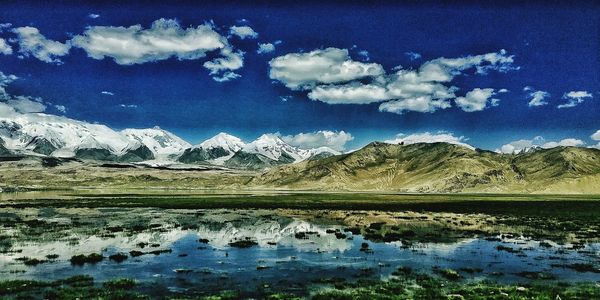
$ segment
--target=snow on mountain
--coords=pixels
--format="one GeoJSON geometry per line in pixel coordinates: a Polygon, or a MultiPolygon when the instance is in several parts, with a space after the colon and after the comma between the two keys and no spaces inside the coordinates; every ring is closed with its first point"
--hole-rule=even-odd
{"type": "Polygon", "coordinates": [[[263,134],[259,138],[243,147],[242,150],[247,153],[253,153],[260,154],[269,158],[276,161],[280,159],[282,155],[286,155],[294,159],[294,161],[300,161],[306,158],[306,150],[302,150],[294,147],[290,145],[285,142],[275,134],[263,134]]]}
{"type": "Polygon", "coordinates": [[[331,148],[323,146],[324,147],[320,147],[306,150],[300,150],[303,151],[302,155],[304,158],[304,160],[310,158],[323,155],[331,155],[329,156],[335,155],[339,155],[342,153],[331,148]]]}
{"type": "Polygon", "coordinates": [[[237,152],[245,146],[245,143],[240,139],[234,136],[222,132],[191,148],[186,149],[178,159],[179,162],[188,163],[207,163],[217,165],[223,165],[228,160],[237,152]]]}
{"type": "Polygon", "coordinates": [[[77,149],[89,148],[104,149],[108,150],[113,153],[119,155],[130,149],[139,147],[139,142],[133,141],[104,125],[94,124],[78,121],[64,117],[39,113],[34,114],[24,114],[14,115],[9,118],[0,118],[0,136],[5,142],[5,146],[9,149],[26,152],[35,150],[36,143],[32,143],[32,141],[46,141],[48,145],[56,149],[51,155],[64,157],[73,155],[77,149]]]}
{"type": "Polygon", "coordinates": [[[125,129],[120,132],[129,139],[143,144],[151,150],[157,159],[166,159],[172,155],[177,155],[183,153],[187,149],[191,147],[189,143],[170,132],[162,129],[157,126],[157,127],[145,129],[125,129]]]}
{"type": "Polygon", "coordinates": [[[158,127],[146,129],[128,129],[118,132],[104,125],[88,123],[71,119],[64,117],[39,113],[15,114],[8,117],[0,118],[0,136],[5,142],[5,147],[18,152],[43,154],[59,157],[73,157],[78,149],[104,149],[115,155],[119,156],[136,149],[143,145],[147,147],[154,155],[156,159],[168,159],[169,155],[179,154],[192,145],[175,135],[158,127]]]}
{"type": "Polygon", "coordinates": [[[174,156],[179,155],[178,161],[186,163],[195,163],[204,162],[216,165],[223,165],[240,151],[247,154],[245,160],[253,160],[252,155],[258,155],[278,164],[283,164],[303,161],[312,157],[318,157],[341,154],[335,150],[325,147],[313,149],[299,149],[288,144],[275,134],[264,134],[254,141],[247,144],[237,137],[224,133],[220,133],[209,139],[193,147],[187,142],[173,134],[158,127],[143,129],[126,129],[119,132],[104,125],[88,123],[71,119],[65,117],[40,113],[27,113],[0,117],[0,137],[4,142],[4,147],[14,152],[39,155],[49,155],[59,157],[73,157],[81,149],[103,149],[116,156],[121,156],[145,145],[153,155],[155,160],[163,162],[170,162],[174,160],[174,156]]]}
{"type": "Polygon", "coordinates": [[[208,150],[210,149],[219,148],[219,147],[234,153],[242,149],[246,145],[240,138],[221,132],[213,137],[204,141],[194,148],[200,148],[208,150]]]}

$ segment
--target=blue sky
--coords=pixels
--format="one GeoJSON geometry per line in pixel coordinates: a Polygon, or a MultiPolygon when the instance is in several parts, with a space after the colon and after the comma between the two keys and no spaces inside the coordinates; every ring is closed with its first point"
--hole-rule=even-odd
{"type": "MultiPolygon", "coordinates": [[[[470,145],[493,150],[512,141],[542,136],[546,142],[573,138],[592,146],[596,143],[590,136],[600,128],[600,46],[600,6],[591,2],[523,5],[454,4],[429,3],[404,5],[383,2],[377,5],[310,2],[303,4],[246,4],[222,1],[211,4],[188,2],[173,4],[89,4],[81,3],[45,4],[23,1],[3,1],[0,5],[0,24],[7,24],[0,34],[13,53],[0,55],[0,72],[18,76],[6,89],[11,94],[39,97],[49,104],[46,112],[108,125],[116,129],[160,126],[194,143],[224,130],[249,141],[267,131],[290,135],[326,130],[348,132],[354,137],[345,147],[351,149],[370,141],[392,139],[395,135],[442,131],[467,138],[470,145]],[[142,57],[92,42],[94,38],[140,24],[137,33],[157,34],[149,31],[155,22],[162,19],[162,26],[194,31],[195,35],[179,39],[177,49],[161,50],[142,48],[149,54],[142,57]],[[408,80],[398,81],[397,72],[419,76],[410,88],[435,88],[452,95],[443,96],[430,92],[406,92],[408,80]],[[423,66],[432,61],[435,66],[442,66],[451,79],[424,79],[423,66]],[[218,34],[212,37],[226,45],[209,45],[192,53],[186,47],[206,42],[201,34],[218,34]],[[307,62],[308,56],[319,59],[308,63],[312,68],[309,75],[299,73],[298,63],[307,62]],[[205,63],[220,58],[227,59],[213,75],[205,63]],[[259,43],[272,43],[274,51],[257,53],[259,43]],[[231,26],[253,30],[249,35],[231,33],[231,26]],[[330,76],[341,69],[348,72],[348,77],[330,76]],[[23,45],[23,40],[38,41],[41,35],[44,43],[23,45]],[[329,54],[333,57],[327,70],[315,65],[328,62],[329,54]],[[38,30],[38,35],[18,29],[28,26],[38,30]],[[402,96],[390,90],[392,85],[402,88],[402,96]],[[463,58],[463,61],[440,61],[439,58],[463,58]],[[49,48],[53,41],[70,46],[49,48]],[[280,63],[279,74],[274,74],[274,62],[280,63]],[[65,106],[65,112],[59,111],[54,105],[65,106]],[[221,83],[212,77],[228,79],[221,83]],[[529,106],[535,95],[539,99],[529,106]]],[[[166,30],[159,36],[168,40],[166,30]]]]}

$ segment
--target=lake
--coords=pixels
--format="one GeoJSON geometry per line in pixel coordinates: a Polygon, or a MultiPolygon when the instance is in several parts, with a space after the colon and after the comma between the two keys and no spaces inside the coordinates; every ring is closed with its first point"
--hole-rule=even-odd
{"type": "Polygon", "coordinates": [[[400,267],[408,267],[417,272],[433,274],[446,269],[456,270],[467,281],[491,280],[502,283],[525,283],[533,281],[559,282],[599,282],[600,276],[597,267],[600,262],[600,242],[577,243],[566,240],[553,241],[506,231],[500,226],[497,233],[482,230],[488,220],[487,216],[438,213],[352,211],[323,211],[239,209],[80,208],[8,208],[0,211],[0,277],[5,280],[13,279],[54,280],[77,275],[90,275],[100,282],[116,278],[134,278],[142,291],[156,295],[208,295],[227,290],[234,290],[245,296],[258,296],[275,292],[287,292],[306,296],[313,289],[341,281],[355,281],[361,279],[387,279],[400,267]],[[96,262],[71,262],[74,255],[102,254],[96,262]],[[438,227],[447,220],[453,220],[457,225],[450,230],[438,227]]]}

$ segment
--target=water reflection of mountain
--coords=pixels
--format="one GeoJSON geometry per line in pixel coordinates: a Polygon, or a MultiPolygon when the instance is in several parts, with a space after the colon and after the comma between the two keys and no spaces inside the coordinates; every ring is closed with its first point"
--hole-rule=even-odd
{"type": "Polygon", "coordinates": [[[230,242],[249,238],[257,242],[260,247],[271,247],[275,244],[282,246],[293,247],[300,251],[316,251],[316,250],[328,252],[335,251],[344,251],[351,248],[350,242],[344,239],[339,239],[333,234],[326,233],[326,229],[308,222],[299,220],[294,220],[287,218],[277,218],[276,220],[256,219],[247,218],[242,222],[212,222],[203,226],[205,224],[200,224],[197,232],[200,237],[210,241],[210,245],[216,248],[222,248],[227,247],[230,242]],[[296,238],[296,233],[305,233],[307,232],[311,234],[305,234],[304,238],[296,238]]]}
{"type": "Polygon", "coordinates": [[[96,234],[85,235],[80,233],[71,235],[56,241],[15,241],[12,245],[12,251],[0,254],[0,266],[12,262],[19,257],[26,257],[43,259],[47,255],[58,255],[62,259],[67,259],[74,255],[100,252],[107,249],[126,252],[136,249],[140,249],[140,245],[155,245],[157,249],[171,248],[175,242],[191,235],[199,239],[207,239],[210,246],[219,249],[226,249],[231,242],[250,239],[256,242],[259,247],[274,247],[278,246],[291,247],[298,251],[322,251],[327,252],[347,250],[351,248],[351,242],[344,239],[338,239],[334,234],[326,233],[326,229],[331,227],[324,228],[301,220],[271,214],[251,213],[237,213],[225,212],[221,214],[215,213],[200,216],[195,229],[182,229],[166,223],[161,230],[149,230],[137,233],[117,233],[107,236],[96,234]],[[300,239],[294,235],[309,232],[300,239]]]}

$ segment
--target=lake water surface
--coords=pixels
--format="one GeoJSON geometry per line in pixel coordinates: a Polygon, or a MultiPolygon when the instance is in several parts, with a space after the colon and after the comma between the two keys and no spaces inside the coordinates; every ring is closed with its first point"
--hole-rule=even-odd
{"type": "Polygon", "coordinates": [[[342,221],[316,217],[307,218],[306,213],[296,214],[285,211],[249,210],[190,210],[128,209],[47,208],[43,209],[15,209],[0,213],[4,225],[1,230],[0,279],[21,279],[54,280],[76,275],[91,275],[99,282],[119,277],[135,278],[145,290],[156,295],[178,293],[189,295],[205,295],[227,290],[236,290],[248,295],[279,291],[301,294],[309,293],[309,287],[344,280],[388,278],[398,267],[409,267],[418,272],[434,273],[439,269],[456,269],[467,280],[492,280],[506,283],[542,280],[574,282],[583,281],[600,281],[600,273],[592,271],[582,272],[566,266],[577,264],[589,264],[597,266],[600,261],[600,243],[590,243],[577,247],[570,244],[535,240],[520,236],[476,236],[460,238],[450,242],[412,242],[403,239],[387,242],[368,241],[360,233],[347,231],[347,225],[342,221]],[[105,258],[97,263],[72,264],[70,260],[73,255],[99,253],[105,258]],[[127,254],[126,260],[119,262],[108,258],[115,253],[127,254]],[[38,264],[24,264],[24,257],[44,261],[38,264]]]}

